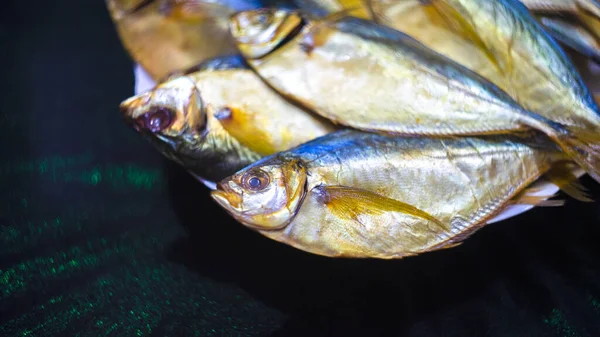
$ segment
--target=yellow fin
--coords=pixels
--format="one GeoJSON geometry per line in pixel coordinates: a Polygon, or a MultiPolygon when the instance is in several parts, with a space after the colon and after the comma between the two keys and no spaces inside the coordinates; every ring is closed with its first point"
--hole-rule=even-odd
{"type": "Polygon", "coordinates": [[[334,215],[340,218],[350,220],[355,220],[360,215],[380,215],[386,212],[399,212],[431,221],[438,225],[445,230],[449,229],[443,223],[428,213],[413,206],[394,199],[389,198],[376,193],[361,189],[343,186],[321,186],[314,189],[322,201],[334,215]]]}
{"type": "Polygon", "coordinates": [[[270,155],[274,153],[278,150],[276,145],[273,141],[273,137],[263,127],[266,123],[263,116],[241,107],[233,106],[222,107],[216,112],[212,106],[207,107],[207,111],[211,112],[215,118],[219,121],[223,128],[225,130],[242,144],[251,150],[263,156],[270,155]]]}
{"type": "Polygon", "coordinates": [[[530,205],[540,207],[559,207],[564,205],[565,201],[563,200],[547,200],[557,195],[555,194],[540,194],[532,195],[535,193],[539,193],[541,189],[540,187],[531,186],[515,196],[514,198],[509,201],[508,205],[530,205]]]}
{"type": "Polygon", "coordinates": [[[524,195],[510,202],[513,204],[530,205],[540,207],[557,207],[564,206],[565,202],[564,200],[546,200],[556,195],[544,196],[524,195]]]}
{"type": "Polygon", "coordinates": [[[456,243],[452,243],[442,246],[443,247],[439,247],[439,249],[451,249],[459,246],[463,244],[465,242],[454,242],[456,243]]]}
{"type": "Polygon", "coordinates": [[[560,188],[564,193],[577,200],[584,202],[594,202],[586,193],[587,189],[579,183],[578,179],[573,173],[574,164],[567,162],[561,162],[549,170],[545,175],[549,180],[560,188]]]}
{"type": "Polygon", "coordinates": [[[445,19],[446,23],[452,30],[473,42],[480,50],[484,52],[487,57],[498,70],[503,71],[495,56],[477,33],[472,23],[468,20],[456,9],[447,3],[447,0],[423,0],[423,6],[433,6],[437,11],[441,17],[445,19]]]}
{"type": "Polygon", "coordinates": [[[586,171],[589,176],[600,183],[600,135],[589,131],[579,127],[562,125],[557,123],[549,123],[542,127],[551,127],[546,130],[546,134],[560,146],[567,156],[584,170],[586,171]]]}

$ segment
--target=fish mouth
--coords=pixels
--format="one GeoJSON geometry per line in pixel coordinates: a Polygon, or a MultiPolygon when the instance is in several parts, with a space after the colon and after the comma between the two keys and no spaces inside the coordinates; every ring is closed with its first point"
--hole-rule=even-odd
{"type": "Polygon", "coordinates": [[[150,95],[146,94],[140,96],[133,96],[128,98],[124,100],[119,104],[118,109],[128,125],[135,124],[135,119],[141,115],[141,111],[143,106],[149,103],[150,99],[150,95]]]}
{"type": "Polygon", "coordinates": [[[231,204],[228,197],[228,193],[218,189],[210,192],[211,196],[219,205],[228,210],[230,209],[231,205],[231,204]]]}
{"type": "Polygon", "coordinates": [[[216,189],[210,192],[213,199],[221,206],[231,213],[232,212],[239,212],[239,207],[241,203],[241,199],[238,194],[234,192],[225,184],[221,183],[216,183],[216,189]]]}

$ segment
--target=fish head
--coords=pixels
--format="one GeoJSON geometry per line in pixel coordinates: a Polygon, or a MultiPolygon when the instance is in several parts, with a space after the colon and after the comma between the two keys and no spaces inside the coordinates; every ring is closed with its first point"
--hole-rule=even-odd
{"type": "Polygon", "coordinates": [[[291,37],[295,35],[303,26],[303,19],[299,12],[277,8],[261,8],[252,10],[240,11],[231,16],[229,25],[231,34],[235,40],[241,53],[248,59],[258,59],[263,57],[270,53],[291,37]]]}
{"type": "Polygon", "coordinates": [[[175,152],[187,143],[196,143],[201,140],[207,123],[207,118],[200,92],[191,77],[183,76],[161,83],[150,90],[124,100],[120,105],[120,109],[123,114],[127,124],[148,139],[164,153],[175,152]]]}
{"type": "Polygon", "coordinates": [[[257,230],[274,230],[281,229],[289,224],[297,212],[306,194],[307,169],[300,160],[292,158],[283,158],[276,155],[259,161],[229,177],[224,179],[217,184],[217,189],[211,192],[211,197],[234,218],[244,225],[257,230]]]}

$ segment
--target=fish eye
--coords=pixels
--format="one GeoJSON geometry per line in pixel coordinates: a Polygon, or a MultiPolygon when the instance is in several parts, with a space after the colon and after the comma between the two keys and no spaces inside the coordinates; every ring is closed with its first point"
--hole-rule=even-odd
{"type": "Polygon", "coordinates": [[[265,172],[258,170],[246,173],[242,179],[242,184],[244,188],[254,191],[260,191],[265,189],[269,184],[270,180],[268,176],[265,172]]]}
{"type": "Polygon", "coordinates": [[[250,18],[250,24],[257,25],[265,25],[269,23],[269,19],[267,15],[264,13],[259,13],[259,14],[255,16],[250,18]]]}
{"type": "Polygon", "coordinates": [[[139,126],[152,132],[159,132],[163,130],[168,127],[172,123],[174,114],[171,109],[161,107],[152,110],[141,116],[136,120],[139,126]]]}
{"type": "Polygon", "coordinates": [[[256,177],[251,177],[248,181],[248,185],[252,188],[259,188],[261,183],[260,179],[256,177]]]}

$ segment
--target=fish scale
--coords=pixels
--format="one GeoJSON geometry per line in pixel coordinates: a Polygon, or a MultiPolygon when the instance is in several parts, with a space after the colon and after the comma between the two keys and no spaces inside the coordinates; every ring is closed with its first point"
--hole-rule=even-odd
{"type": "Polygon", "coordinates": [[[452,7],[472,25],[478,37],[482,39],[486,48],[493,50],[496,58],[501,64],[513,64],[509,71],[510,83],[518,96],[518,102],[525,108],[540,114],[549,119],[577,126],[593,126],[600,129],[600,114],[592,96],[569,58],[550,35],[521,2],[517,0],[434,0],[433,4],[446,4],[452,7]]]}
{"type": "Polygon", "coordinates": [[[516,196],[554,166],[569,160],[558,147],[539,134],[449,138],[407,137],[378,134],[348,129],[329,134],[294,148],[266,158],[223,180],[212,194],[213,198],[239,222],[270,238],[311,253],[332,257],[399,258],[450,247],[461,242],[481,228],[516,196]],[[243,184],[245,178],[257,173],[269,175],[268,184],[255,191],[243,184]],[[258,208],[248,205],[274,205],[285,204],[290,214],[281,215],[281,210],[274,208],[258,208]],[[274,194],[287,200],[274,200],[274,194]],[[236,200],[237,206],[228,200],[236,200]],[[273,192],[283,188],[282,193],[273,192]]]}
{"type": "Polygon", "coordinates": [[[365,131],[405,135],[466,136],[509,133],[531,130],[540,131],[553,141],[593,178],[600,183],[600,153],[597,149],[600,142],[600,121],[595,105],[577,73],[568,67],[569,62],[533,17],[527,15],[526,9],[509,0],[430,0],[437,10],[471,28],[471,38],[479,41],[479,46],[493,53],[501,66],[513,65],[515,76],[536,77],[536,84],[512,89],[529,96],[518,103],[506,92],[485,77],[438,53],[406,34],[374,22],[353,17],[310,19],[297,12],[274,9],[263,9],[238,13],[231,17],[230,29],[242,54],[256,73],[280,94],[341,125],[365,131]],[[531,50],[544,50],[545,63],[531,62],[522,68],[516,66],[521,59],[532,55],[531,50]],[[556,105],[550,114],[562,121],[575,121],[564,125],[539,112],[556,105]],[[553,95],[541,95],[568,83],[578,84],[570,89],[552,91],[553,95]],[[485,21],[504,25],[497,29],[485,29],[485,21]],[[512,57],[499,57],[509,47],[512,57]],[[553,114],[562,107],[565,114],[553,114]],[[551,68],[550,72],[543,71],[545,66],[551,68]],[[551,84],[542,86],[547,79],[551,84]]]}
{"type": "Polygon", "coordinates": [[[171,73],[166,80],[152,89],[129,98],[121,103],[121,109],[129,123],[134,125],[162,154],[185,168],[198,178],[212,182],[220,180],[268,154],[287,149],[335,130],[335,126],[303,109],[290,103],[273,91],[257,77],[238,54],[210,59],[184,71],[171,73]],[[171,119],[167,126],[158,130],[150,130],[145,123],[141,126],[136,122],[159,110],[168,111],[171,119]]]}

